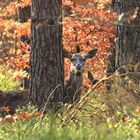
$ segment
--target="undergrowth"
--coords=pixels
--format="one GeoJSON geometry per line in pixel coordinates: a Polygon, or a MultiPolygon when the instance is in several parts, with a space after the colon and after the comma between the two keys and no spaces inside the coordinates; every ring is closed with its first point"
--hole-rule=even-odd
{"type": "Polygon", "coordinates": [[[9,70],[8,67],[7,67],[3,65],[4,66],[0,66],[0,91],[6,91],[19,89],[20,85],[19,87],[20,82],[18,80],[14,80],[13,77],[14,70],[13,72],[13,70],[9,70]]]}
{"type": "Polygon", "coordinates": [[[79,121],[77,119],[77,123],[73,120],[66,125],[62,127],[61,128],[62,120],[65,119],[60,117],[64,117],[60,113],[53,115],[49,113],[42,117],[42,114],[38,112],[35,108],[29,105],[28,107],[25,107],[16,111],[18,112],[12,117],[13,116],[7,116],[6,114],[5,118],[1,119],[0,124],[0,139],[3,140],[139,140],[140,138],[140,133],[139,135],[140,127],[140,116],[132,114],[134,116],[130,118],[126,118],[129,120],[125,121],[121,119],[123,118],[118,118],[118,122],[116,123],[112,123],[111,121],[107,120],[95,126],[94,123],[97,120],[84,120],[83,116],[79,116],[79,121]],[[80,121],[80,119],[83,120],[84,121],[80,121]]]}
{"type": "MultiPolygon", "coordinates": [[[[14,115],[9,115],[9,107],[2,107],[0,110],[0,140],[140,140],[140,111],[138,85],[136,90],[132,88],[136,87],[129,84],[129,89],[125,87],[128,85],[124,80],[125,86],[121,85],[119,80],[117,76],[117,81],[112,87],[113,90],[107,93],[104,88],[96,89],[89,91],[88,94],[84,93],[83,94],[81,102],[71,105],[65,104],[58,112],[54,114],[47,112],[45,115],[37,111],[35,107],[29,105],[20,109],[18,109],[14,115]]],[[[5,77],[0,76],[0,90],[10,90],[15,88],[18,84],[10,78],[11,72],[6,72],[1,74],[5,77]]]]}

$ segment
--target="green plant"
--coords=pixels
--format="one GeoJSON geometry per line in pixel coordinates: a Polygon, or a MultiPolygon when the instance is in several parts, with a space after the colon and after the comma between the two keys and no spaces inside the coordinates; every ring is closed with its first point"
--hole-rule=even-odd
{"type": "Polygon", "coordinates": [[[41,115],[37,116],[34,114],[38,113],[34,106],[29,105],[27,106],[17,110],[17,113],[13,116],[9,116],[9,120],[7,115],[0,123],[0,139],[5,140],[94,140],[126,140],[139,140],[140,138],[140,133],[139,135],[140,127],[140,123],[139,108],[134,111],[129,112],[129,114],[133,117],[129,117],[129,121],[123,121],[120,117],[120,119],[117,123],[113,123],[109,120],[103,123],[101,123],[95,126],[91,124],[93,120],[87,119],[86,122],[80,120],[82,120],[83,119],[80,113],[79,120],[77,118],[77,123],[73,120],[69,123],[63,127],[61,127],[61,123],[62,118],[61,114],[48,114],[42,117],[41,115]],[[21,115],[23,118],[25,119],[21,119],[21,115]]]}
{"type": "Polygon", "coordinates": [[[13,70],[9,70],[6,66],[0,66],[0,91],[5,91],[18,89],[19,87],[19,82],[20,81],[16,80],[13,79],[13,75],[14,71],[13,70]]]}

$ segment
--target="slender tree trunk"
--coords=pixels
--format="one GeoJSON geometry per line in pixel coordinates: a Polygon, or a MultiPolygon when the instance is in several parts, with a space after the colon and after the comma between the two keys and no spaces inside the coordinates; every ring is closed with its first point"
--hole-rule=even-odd
{"type": "MultiPolygon", "coordinates": [[[[109,56],[109,62],[107,71],[107,75],[110,76],[114,71],[123,66],[126,65],[132,64],[133,65],[140,63],[140,1],[134,0],[112,0],[112,7],[115,13],[116,12],[117,12],[118,18],[118,24],[116,27],[116,38],[115,43],[116,48],[114,49],[112,49],[112,54],[110,58],[109,56]]],[[[112,84],[112,80],[109,79],[107,82],[107,89],[111,90],[110,89],[112,84]]],[[[124,70],[120,72],[122,73],[126,71],[124,70]]]]}
{"type": "Polygon", "coordinates": [[[119,25],[117,27],[117,37],[116,52],[116,56],[115,63],[116,69],[124,65],[131,64],[135,65],[136,64],[140,61],[140,1],[136,0],[114,0],[114,4],[112,4],[116,7],[114,7],[118,14],[118,23],[119,25]]]}
{"type": "Polygon", "coordinates": [[[31,102],[35,105],[41,109],[46,110],[46,108],[54,108],[58,107],[58,103],[62,101],[63,93],[64,77],[63,66],[62,35],[62,25],[58,24],[61,22],[62,8],[62,1],[60,0],[32,0],[32,6],[31,17],[32,21],[31,30],[32,35],[31,40],[31,69],[30,98],[31,102]]]}

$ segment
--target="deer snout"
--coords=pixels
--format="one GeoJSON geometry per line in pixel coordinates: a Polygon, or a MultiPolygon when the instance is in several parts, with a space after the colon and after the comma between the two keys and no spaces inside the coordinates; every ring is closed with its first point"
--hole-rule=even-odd
{"type": "Polygon", "coordinates": [[[82,70],[82,68],[83,68],[81,64],[77,64],[76,66],[76,70],[82,70]]]}

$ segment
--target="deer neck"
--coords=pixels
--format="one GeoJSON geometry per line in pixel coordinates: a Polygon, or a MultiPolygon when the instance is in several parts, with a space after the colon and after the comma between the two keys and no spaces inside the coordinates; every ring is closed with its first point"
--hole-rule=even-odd
{"type": "Polygon", "coordinates": [[[73,72],[71,72],[70,75],[69,80],[66,81],[65,87],[64,98],[64,102],[67,103],[72,103],[80,99],[80,97],[82,90],[83,79],[83,75],[78,76],[73,72]]]}
{"type": "Polygon", "coordinates": [[[83,75],[82,74],[78,76],[79,75],[77,75],[73,72],[71,72],[70,75],[69,81],[71,85],[71,86],[76,87],[78,88],[82,86],[83,82],[83,75]]]}

